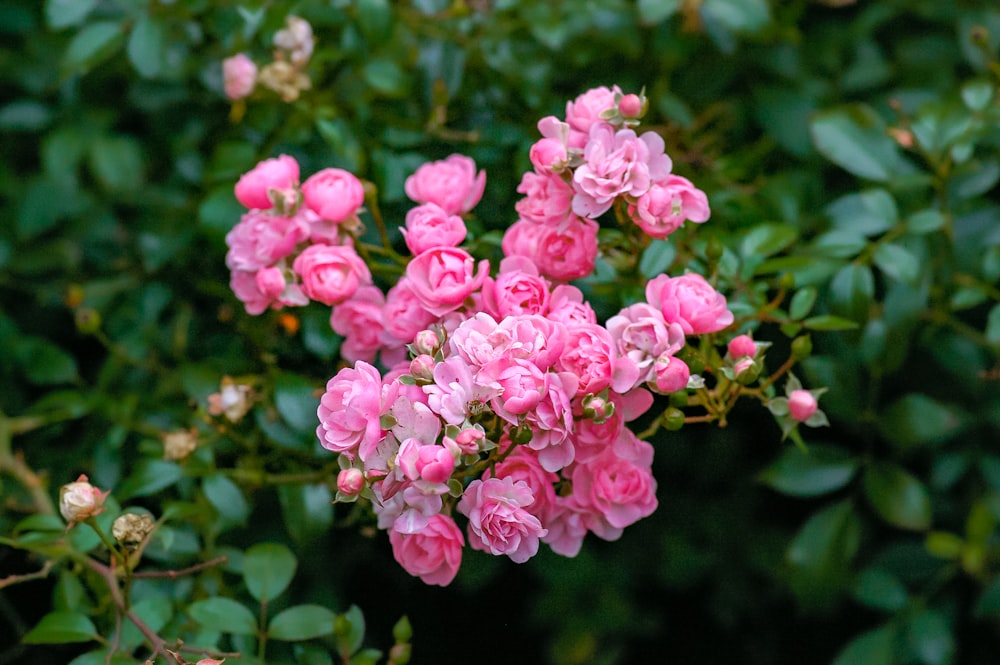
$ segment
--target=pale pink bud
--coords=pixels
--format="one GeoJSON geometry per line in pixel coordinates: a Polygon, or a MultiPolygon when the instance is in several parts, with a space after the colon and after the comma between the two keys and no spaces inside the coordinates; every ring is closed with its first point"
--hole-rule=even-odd
{"type": "Polygon", "coordinates": [[[583,399],[583,412],[584,416],[592,419],[595,424],[601,424],[607,421],[607,419],[614,415],[615,409],[614,403],[607,400],[599,396],[589,395],[583,399]]]}
{"type": "Polygon", "coordinates": [[[433,382],[433,377],[435,362],[432,356],[426,354],[422,354],[415,357],[410,364],[410,372],[418,381],[433,382]]]}
{"type": "Polygon", "coordinates": [[[474,454],[479,452],[479,447],[480,443],[485,437],[485,433],[479,429],[473,428],[468,428],[462,430],[454,439],[464,454],[474,454]]]}
{"type": "Polygon", "coordinates": [[[672,393],[686,388],[690,377],[690,369],[684,361],[668,354],[661,354],[654,363],[656,388],[663,393],[672,393]]]}
{"type": "Polygon", "coordinates": [[[637,118],[641,115],[643,103],[640,97],[635,94],[627,94],[620,99],[618,105],[618,110],[621,116],[625,118],[637,118]]]}
{"type": "Polygon", "coordinates": [[[232,100],[241,99],[251,94],[255,86],[258,69],[254,62],[242,53],[223,60],[223,67],[224,90],[227,97],[232,100]]]}
{"type": "Polygon", "coordinates": [[[413,342],[414,350],[419,354],[433,355],[440,347],[440,340],[437,334],[433,330],[425,329],[418,332],[415,336],[413,342]]]}
{"type": "Polygon", "coordinates": [[[109,493],[103,492],[89,483],[87,475],[80,475],[76,482],[64,485],[60,490],[60,498],[59,505],[62,516],[71,524],[78,522],[97,515],[105,510],[103,504],[109,493]]]}
{"type": "Polygon", "coordinates": [[[728,351],[731,358],[736,359],[746,356],[754,357],[756,354],[756,346],[752,338],[747,335],[739,335],[728,342],[728,351]]]}
{"type": "Polygon", "coordinates": [[[348,468],[340,471],[337,478],[337,486],[339,491],[346,496],[353,496],[359,493],[364,485],[364,476],[362,470],[355,468],[348,468]]]}
{"type": "Polygon", "coordinates": [[[817,410],[818,406],[816,398],[807,390],[799,389],[791,392],[788,397],[788,401],[789,413],[794,420],[798,422],[804,422],[810,418],[817,410]]]}
{"type": "Polygon", "coordinates": [[[733,370],[734,374],[738,376],[753,368],[754,362],[752,358],[744,356],[734,364],[733,370]]]}

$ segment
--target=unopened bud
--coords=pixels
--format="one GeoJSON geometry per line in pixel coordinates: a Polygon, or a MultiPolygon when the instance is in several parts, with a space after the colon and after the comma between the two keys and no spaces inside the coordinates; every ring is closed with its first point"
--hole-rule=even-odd
{"type": "Polygon", "coordinates": [[[179,430],[163,434],[164,453],[163,456],[165,460],[174,461],[182,460],[192,453],[197,447],[197,431],[193,429],[189,430],[179,430]]]}
{"type": "Polygon", "coordinates": [[[733,371],[737,380],[742,384],[747,385],[754,382],[759,378],[760,370],[758,366],[751,357],[745,356],[735,363],[733,367],[733,371]]]}
{"type": "Polygon", "coordinates": [[[739,335],[728,342],[727,350],[731,358],[738,359],[747,356],[753,358],[756,354],[756,346],[752,338],[747,335],[739,335]]]}
{"type": "Polygon", "coordinates": [[[593,420],[595,424],[599,425],[604,423],[615,414],[615,405],[603,397],[595,395],[589,394],[584,397],[582,404],[583,408],[583,416],[593,420]]]}
{"type": "Polygon", "coordinates": [[[454,439],[463,454],[474,454],[478,453],[480,444],[485,438],[485,433],[481,430],[474,428],[465,428],[454,439]]]}
{"type": "Polygon", "coordinates": [[[86,334],[94,334],[100,329],[101,323],[101,318],[99,313],[94,309],[86,307],[81,307],[75,310],[74,319],[77,330],[81,333],[86,334]]]}
{"type": "Polygon", "coordinates": [[[103,503],[110,492],[103,492],[89,483],[87,475],[80,475],[77,481],[64,485],[60,490],[60,498],[59,505],[61,514],[71,525],[97,515],[105,510],[103,503]]]}
{"type": "Polygon", "coordinates": [[[359,469],[355,468],[348,468],[340,471],[338,475],[337,482],[338,491],[347,496],[353,496],[358,494],[364,486],[365,481],[363,472],[359,469]]]}
{"type": "Polygon", "coordinates": [[[812,343],[810,335],[804,335],[794,339],[791,345],[791,355],[796,360],[801,360],[810,356],[812,351],[812,343]]]}
{"type": "Polygon", "coordinates": [[[643,101],[637,94],[625,94],[619,101],[618,106],[618,110],[621,116],[626,119],[639,118],[643,112],[643,101]]]}
{"type": "Polygon", "coordinates": [[[816,398],[808,390],[799,389],[791,392],[788,397],[788,403],[789,413],[794,420],[798,422],[805,422],[815,413],[818,407],[816,398]]]}
{"type": "Polygon", "coordinates": [[[672,393],[686,388],[691,374],[689,366],[682,360],[668,354],[663,354],[655,360],[655,383],[657,390],[663,393],[672,393]]]}
{"type": "Polygon", "coordinates": [[[661,418],[664,428],[670,431],[677,431],[683,427],[685,420],[685,416],[684,412],[677,408],[669,407],[663,414],[661,418]]]}
{"type": "Polygon", "coordinates": [[[411,654],[411,644],[397,644],[390,648],[389,657],[389,665],[406,665],[410,662],[411,654]]]}
{"type": "Polygon", "coordinates": [[[415,336],[413,342],[414,351],[418,354],[422,354],[433,355],[440,347],[440,339],[435,331],[429,329],[425,329],[418,332],[415,336]]]}
{"type": "Polygon", "coordinates": [[[435,364],[434,358],[426,354],[421,354],[414,358],[410,364],[410,373],[419,383],[428,383],[433,382],[433,376],[435,364]]]}
{"type": "Polygon", "coordinates": [[[129,548],[133,548],[145,540],[155,528],[155,522],[150,514],[125,513],[116,518],[112,525],[112,536],[119,542],[129,548]]]}

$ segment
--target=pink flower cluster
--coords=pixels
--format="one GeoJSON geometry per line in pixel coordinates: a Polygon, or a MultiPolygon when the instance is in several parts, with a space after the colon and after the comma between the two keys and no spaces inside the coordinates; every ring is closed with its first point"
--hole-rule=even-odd
{"type": "Polygon", "coordinates": [[[364,196],[360,181],[345,172],[327,168],[298,186],[298,167],[289,156],[263,162],[238,182],[235,195],[251,209],[228,237],[234,289],[251,313],[313,300],[332,306],[331,325],[345,339],[340,351],[349,364],[329,380],[318,410],[320,443],[340,456],[339,500],[369,499],[402,567],[428,584],[447,585],[456,575],[465,545],[522,563],[536,554],[542,542],[566,557],[576,555],[587,532],[610,541],[657,507],[656,482],[651,473],[653,448],[627,427],[652,407],[654,396],[687,389],[692,371],[678,355],[690,335],[714,334],[734,323],[725,298],[699,274],[661,275],[646,283],[645,300],[627,306],[602,324],[579,288],[567,282],[591,274],[598,254],[597,217],[615,206],[651,236],[664,237],[687,219],[700,222],[708,218],[707,200],[688,181],[673,175],[662,139],[651,131],[638,136],[632,128],[647,104],[639,97],[600,87],[567,104],[566,121],[546,117],[538,124],[543,136],[530,151],[534,170],[521,180],[517,220],[502,239],[503,258],[496,270],[461,247],[467,234],[464,218],[482,198],[486,177],[467,156],[457,155],[422,165],[405,183],[405,193],[415,203],[400,228],[410,256],[399,280],[383,294],[354,250],[350,235],[364,196]]]}

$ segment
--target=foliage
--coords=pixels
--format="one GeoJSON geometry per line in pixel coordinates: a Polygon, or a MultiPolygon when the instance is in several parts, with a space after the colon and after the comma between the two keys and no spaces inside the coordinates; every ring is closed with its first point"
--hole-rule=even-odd
{"type": "Polygon", "coordinates": [[[669,649],[682,662],[972,663],[996,653],[1000,587],[996,556],[1000,459],[993,448],[1000,415],[1000,212],[994,191],[1000,176],[1000,12],[988,1],[783,2],[716,0],[657,2],[373,0],[163,3],[117,0],[15,0],[0,7],[0,133],[0,345],[0,456],[3,614],[0,662],[133,662],[158,647],[144,628],[207,653],[241,652],[240,662],[314,663],[375,661],[372,642],[401,663],[410,631],[396,619],[411,616],[417,660],[468,660],[469,634],[443,619],[490,595],[490,644],[476,662],[631,663],[669,649]],[[231,184],[260,159],[291,153],[308,173],[338,165],[376,184],[386,219],[403,219],[403,179],[423,162],[459,152],[472,156],[490,179],[473,231],[486,245],[509,225],[536,122],[588,87],[613,84],[646,94],[676,167],[707,192],[714,215],[681,255],[669,242],[654,242],[639,256],[604,245],[604,265],[583,286],[607,316],[631,297],[616,274],[705,266],[713,255],[740,329],[774,345],[767,361],[789,357],[796,337],[802,384],[828,387],[821,401],[833,427],[803,432],[804,450],[788,442],[767,412],[738,407],[724,430],[689,426],[654,437],[661,508],[612,544],[589,542],[574,560],[545,553],[524,566],[472,555],[450,590],[429,590],[396,569],[387,546],[349,505],[333,504],[337,463],[315,442],[315,392],[335,370],[339,343],[322,308],[247,317],[228,291],[223,237],[240,214],[231,184]],[[291,13],[310,21],[318,43],[306,72],[312,86],[291,102],[266,89],[232,105],[224,97],[220,61],[239,52],[268,62],[272,37],[291,13]],[[55,492],[83,472],[110,493],[105,511],[68,531],[56,515],[55,492]],[[208,414],[208,399],[225,375],[253,388],[254,409],[238,424],[208,414]],[[122,509],[156,520],[135,570],[127,546],[102,542],[122,509]],[[183,459],[164,458],[166,435],[193,431],[198,447],[183,459]],[[126,585],[133,620],[114,625],[117,586],[126,585]],[[108,656],[114,645],[135,657],[108,656]]]}

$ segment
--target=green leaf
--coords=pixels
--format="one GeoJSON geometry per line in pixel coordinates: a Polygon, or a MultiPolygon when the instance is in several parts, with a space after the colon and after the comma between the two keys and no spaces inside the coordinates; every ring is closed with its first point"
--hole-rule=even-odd
{"type": "Polygon", "coordinates": [[[319,386],[302,376],[286,372],[277,375],[275,382],[275,405],[285,422],[297,430],[304,432],[314,431],[318,423],[317,409],[319,405],[319,398],[315,394],[319,386]]]}
{"type": "Polygon", "coordinates": [[[700,8],[703,13],[703,20],[717,22],[734,32],[754,32],[766,26],[770,20],[769,4],[765,0],[704,0],[700,8]]]}
{"type": "Polygon", "coordinates": [[[82,23],[97,4],[97,0],[45,0],[45,13],[46,21],[50,28],[58,30],[82,23]]]}
{"type": "Polygon", "coordinates": [[[985,110],[993,100],[994,92],[993,84],[988,79],[977,79],[968,82],[963,85],[961,92],[963,101],[969,109],[977,112],[985,110]]]}
{"type": "MultiPolygon", "coordinates": [[[[140,618],[150,630],[158,633],[173,618],[174,610],[171,599],[166,596],[150,596],[135,603],[131,608],[134,614],[140,618]]],[[[123,626],[122,641],[123,645],[137,646],[143,643],[145,639],[143,635],[133,623],[127,622],[123,626]]]]}
{"type": "Polygon", "coordinates": [[[388,0],[357,0],[356,5],[358,23],[366,39],[378,43],[385,39],[390,32],[392,21],[392,11],[388,0]]]}
{"type": "Polygon", "coordinates": [[[917,212],[910,216],[906,221],[907,229],[910,233],[921,234],[930,233],[943,227],[948,219],[939,211],[935,209],[926,209],[917,212]]]}
{"type": "Polygon", "coordinates": [[[972,614],[977,618],[982,619],[1000,616],[1000,578],[994,578],[985,589],[981,593],[972,614]]]}
{"type": "Polygon", "coordinates": [[[64,55],[62,64],[65,69],[71,72],[84,72],[112,56],[120,47],[123,41],[122,27],[119,23],[111,21],[102,21],[89,24],[78,33],[70,43],[64,55]]]}
{"type": "Polygon", "coordinates": [[[969,421],[967,415],[955,407],[945,405],[930,397],[919,393],[909,393],[892,403],[878,420],[880,433],[886,439],[899,446],[906,448],[943,443],[959,435],[969,421]]]}
{"type": "Polygon", "coordinates": [[[369,61],[362,70],[365,81],[377,91],[383,94],[396,97],[405,95],[409,87],[410,80],[406,72],[394,61],[384,58],[369,61]]]}
{"type": "Polygon", "coordinates": [[[129,37],[126,49],[130,61],[140,75],[146,78],[153,78],[161,72],[164,62],[164,54],[165,32],[163,22],[144,16],[135,24],[129,37]]]}
{"type": "Polygon", "coordinates": [[[803,325],[810,330],[823,331],[832,331],[856,329],[859,324],[854,321],[833,315],[818,315],[804,320],[803,325]]]}
{"type": "Polygon", "coordinates": [[[644,25],[652,25],[657,24],[667,19],[677,12],[681,5],[681,0],[638,0],[637,6],[640,23],[644,25]]]}
{"type": "Polygon", "coordinates": [[[55,644],[88,642],[97,638],[97,630],[90,618],[83,614],[73,612],[57,611],[44,615],[39,623],[21,638],[25,644],[55,644]]]}
{"type": "Polygon", "coordinates": [[[925,542],[925,548],[929,554],[935,557],[945,559],[956,559],[960,557],[966,545],[964,540],[959,536],[950,532],[940,531],[933,531],[928,533],[925,542]]]}
{"type": "Polygon", "coordinates": [[[46,105],[35,100],[25,99],[12,102],[0,108],[0,129],[8,131],[37,131],[45,128],[51,121],[53,114],[51,109],[46,105]]]}
{"type": "Polygon", "coordinates": [[[144,161],[139,143],[135,138],[128,136],[100,136],[92,143],[89,158],[90,168],[100,183],[108,190],[115,192],[136,190],[143,182],[144,161]]]}
{"type": "Polygon", "coordinates": [[[253,613],[247,607],[236,601],[222,596],[193,602],[188,609],[189,614],[196,622],[209,629],[227,633],[247,635],[254,635],[257,631],[257,623],[253,613]]]}
{"type": "Polygon", "coordinates": [[[897,143],[887,135],[885,124],[871,107],[861,104],[855,104],[816,114],[809,125],[814,144],[818,151],[831,161],[857,176],[875,181],[887,181],[900,170],[901,160],[897,143]]]}
{"type": "Polygon", "coordinates": [[[810,517],[794,538],[785,556],[790,568],[789,582],[800,603],[807,609],[818,610],[830,608],[845,589],[849,579],[850,564],[857,552],[860,543],[861,524],[850,501],[842,501],[826,508],[810,517]]]}
{"type": "Polygon", "coordinates": [[[869,607],[890,612],[895,612],[905,607],[909,599],[908,591],[901,581],[893,574],[881,568],[875,567],[868,567],[860,574],[854,583],[853,596],[857,601],[869,607]]]}
{"type": "Polygon", "coordinates": [[[333,627],[337,614],[331,610],[323,606],[312,604],[306,604],[291,607],[281,612],[272,619],[268,628],[268,636],[274,639],[289,641],[299,641],[311,639],[333,633],[333,627]]]}
{"type": "Polygon", "coordinates": [[[244,558],[243,575],[249,593],[260,602],[270,601],[281,594],[288,587],[294,576],[297,565],[297,557],[285,546],[278,543],[260,543],[248,549],[244,558]]]}
{"type": "Polygon", "coordinates": [[[875,236],[893,228],[898,223],[898,210],[895,200],[891,194],[884,189],[876,188],[846,195],[837,199],[825,208],[825,212],[833,221],[836,229],[865,236],[875,236]]]}
{"type": "Polygon", "coordinates": [[[878,246],[873,256],[875,263],[883,273],[894,279],[914,286],[921,275],[921,267],[915,255],[903,246],[893,243],[883,243],[878,246]]]}
{"type": "Polygon", "coordinates": [[[879,462],[866,469],[863,480],[863,485],[867,499],[878,514],[887,522],[900,528],[914,530],[925,530],[930,527],[932,516],[932,506],[927,490],[919,480],[899,466],[885,462],[879,462]]]}
{"type": "Polygon", "coordinates": [[[35,337],[26,337],[17,341],[14,352],[28,381],[36,385],[50,385],[68,383],[74,381],[79,377],[76,362],[73,356],[43,338],[35,337]]]}
{"type": "Polygon", "coordinates": [[[798,239],[798,230],[794,227],[781,224],[766,223],[755,226],[746,236],[741,244],[740,252],[745,257],[766,257],[777,253],[788,247],[798,239]]]}
{"type": "Polygon", "coordinates": [[[297,543],[309,542],[316,536],[327,532],[332,524],[334,512],[332,503],[333,497],[330,489],[324,483],[314,485],[282,485],[278,487],[278,495],[282,511],[284,525],[293,541],[297,543]]]}
{"type": "Polygon", "coordinates": [[[639,269],[641,274],[649,280],[661,274],[665,273],[672,263],[676,255],[676,249],[673,244],[665,240],[654,239],[644,251],[639,264],[639,269]]]}
{"type": "Polygon", "coordinates": [[[760,481],[779,492],[792,496],[807,497],[819,496],[842,488],[851,480],[857,469],[857,463],[845,450],[833,446],[811,445],[806,453],[796,447],[790,447],[770,466],[758,476],[760,481]]]}
{"type": "Polygon", "coordinates": [[[834,660],[832,665],[892,665],[894,635],[890,626],[886,625],[863,634],[855,638],[845,646],[834,660]]]}
{"type": "Polygon", "coordinates": [[[789,306],[789,316],[794,320],[799,320],[804,318],[812,309],[817,298],[818,292],[816,288],[810,286],[796,291],[791,300],[789,306]]]}
{"type": "Polygon", "coordinates": [[[235,524],[245,524],[250,512],[247,502],[241,490],[231,479],[221,474],[214,474],[203,479],[202,488],[206,498],[218,512],[225,522],[235,524]]]}
{"type": "Polygon", "coordinates": [[[136,497],[147,496],[154,494],[174,484],[183,477],[183,470],[178,464],[164,460],[146,458],[139,461],[119,488],[115,490],[116,497],[121,501],[136,497]]]}
{"type": "Polygon", "coordinates": [[[955,642],[951,627],[945,617],[940,611],[933,609],[926,609],[914,615],[909,619],[906,631],[907,642],[919,662],[925,665],[946,665],[951,662],[955,652],[955,642]]]}
{"type": "Polygon", "coordinates": [[[867,320],[869,312],[874,296],[875,284],[870,266],[854,263],[842,267],[833,278],[830,284],[831,309],[836,314],[860,323],[867,320]]]}
{"type": "Polygon", "coordinates": [[[335,631],[339,650],[344,653],[354,654],[360,649],[363,643],[366,627],[365,618],[360,608],[352,604],[345,613],[338,615],[335,625],[335,631]]]}
{"type": "Polygon", "coordinates": [[[985,338],[988,343],[995,346],[1000,346],[1000,302],[991,308],[987,318],[987,324],[985,330],[985,338]]]}

